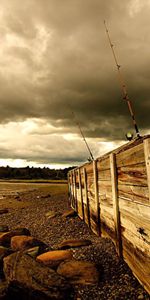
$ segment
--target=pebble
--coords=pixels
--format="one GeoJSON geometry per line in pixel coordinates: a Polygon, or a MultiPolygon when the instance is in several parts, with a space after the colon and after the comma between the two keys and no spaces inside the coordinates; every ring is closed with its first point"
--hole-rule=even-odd
{"type": "MultiPolygon", "coordinates": [[[[73,249],[73,258],[94,262],[98,265],[102,265],[103,269],[103,276],[98,285],[90,286],[84,286],[76,285],[74,291],[73,296],[73,300],[137,300],[144,299],[149,300],[150,298],[148,294],[133,275],[126,263],[119,260],[112,241],[106,238],[100,238],[93,234],[86,224],[78,217],[68,219],[61,216],[63,212],[69,209],[67,192],[61,194],[51,195],[50,199],[46,198],[44,200],[44,205],[41,195],[44,195],[44,188],[41,194],[38,189],[22,194],[20,191],[21,202],[30,201],[31,205],[29,206],[25,206],[24,209],[20,208],[9,209],[9,213],[1,215],[1,224],[5,224],[9,226],[10,230],[14,229],[18,220],[20,222],[19,226],[28,228],[31,232],[31,235],[41,240],[56,250],[58,245],[65,239],[88,239],[92,241],[91,245],[80,248],[73,249]],[[50,211],[55,211],[58,215],[50,221],[45,216],[45,214],[50,211]],[[37,202],[37,195],[39,200],[37,202]]],[[[47,191],[45,191],[45,195],[47,195],[47,191]]]]}

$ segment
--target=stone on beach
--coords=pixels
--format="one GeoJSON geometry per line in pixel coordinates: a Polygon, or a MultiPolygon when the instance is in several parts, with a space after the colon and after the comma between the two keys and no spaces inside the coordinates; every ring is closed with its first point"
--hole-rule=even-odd
{"type": "Polygon", "coordinates": [[[46,213],[45,216],[49,219],[54,218],[56,216],[56,212],[52,211],[50,211],[46,213]]]}
{"type": "Polygon", "coordinates": [[[58,245],[58,248],[61,249],[75,248],[78,247],[91,245],[93,243],[89,240],[85,239],[76,239],[72,240],[74,239],[71,239],[64,241],[58,245]]]}
{"type": "Polygon", "coordinates": [[[49,251],[42,254],[38,256],[37,256],[36,260],[41,262],[51,267],[57,267],[61,262],[65,260],[69,260],[72,259],[73,255],[73,252],[70,250],[52,250],[54,251],[49,251]]]}
{"type": "Polygon", "coordinates": [[[46,266],[36,261],[28,255],[24,254],[21,252],[15,252],[4,259],[4,270],[5,276],[9,285],[8,294],[9,297],[25,300],[30,299],[42,300],[53,299],[57,300],[58,299],[62,300],[69,299],[69,294],[71,289],[69,283],[61,276],[53,270],[46,266]]]}
{"type": "Polygon", "coordinates": [[[12,250],[8,248],[1,246],[0,247],[0,266],[2,262],[4,257],[5,257],[11,254],[12,252],[12,250]]]}
{"type": "Polygon", "coordinates": [[[38,246],[35,247],[24,250],[26,251],[23,252],[29,255],[34,258],[35,258],[39,255],[41,254],[40,247],[38,246]]]}
{"type": "Polygon", "coordinates": [[[7,208],[3,208],[5,209],[0,209],[0,215],[3,214],[5,214],[9,212],[7,208]]]}
{"type": "Polygon", "coordinates": [[[77,216],[77,214],[73,209],[69,209],[69,210],[64,211],[62,215],[62,217],[66,217],[64,218],[71,217],[69,218],[77,216]]]}
{"type": "Polygon", "coordinates": [[[30,248],[32,248],[36,246],[39,246],[44,248],[45,247],[46,249],[46,245],[44,243],[37,239],[33,237],[29,236],[21,235],[23,236],[13,236],[11,239],[11,248],[13,251],[17,251],[24,250],[30,248]]]}
{"type": "Polygon", "coordinates": [[[81,284],[88,285],[97,284],[99,281],[100,274],[95,264],[91,262],[83,261],[71,260],[69,261],[65,261],[61,263],[58,267],[57,272],[61,275],[68,279],[70,283],[75,284],[81,284]]]}
{"type": "Polygon", "coordinates": [[[30,235],[30,233],[28,229],[24,228],[17,228],[14,230],[2,233],[0,233],[0,245],[8,247],[10,247],[11,238],[14,236],[25,235],[30,235]]]}

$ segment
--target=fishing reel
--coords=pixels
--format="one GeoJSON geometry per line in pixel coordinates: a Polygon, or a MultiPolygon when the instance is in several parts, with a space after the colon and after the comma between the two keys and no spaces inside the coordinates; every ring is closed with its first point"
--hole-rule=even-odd
{"type": "Polygon", "coordinates": [[[129,132],[127,132],[126,135],[126,139],[129,141],[133,140],[133,133],[129,132]]]}

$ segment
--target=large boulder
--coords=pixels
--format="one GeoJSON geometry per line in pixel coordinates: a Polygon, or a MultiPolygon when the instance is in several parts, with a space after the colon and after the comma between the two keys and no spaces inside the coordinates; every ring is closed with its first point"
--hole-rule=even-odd
{"type": "Polygon", "coordinates": [[[39,240],[31,236],[22,235],[20,236],[13,236],[11,239],[11,249],[14,251],[22,251],[26,249],[32,248],[36,246],[38,246],[43,249],[43,250],[47,248],[47,245],[42,242],[39,240]]]}
{"type": "Polygon", "coordinates": [[[31,236],[30,235],[30,231],[28,229],[24,228],[18,228],[14,229],[14,230],[2,233],[0,233],[0,245],[8,247],[10,247],[11,238],[14,236],[23,235],[31,236]]]}
{"type": "Polygon", "coordinates": [[[8,248],[1,246],[0,247],[0,265],[2,262],[4,257],[5,257],[9,255],[12,253],[12,250],[8,248]]]}
{"type": "Polygon", "coordinates": [[[59,244],[58,247],[59,249],[63,249],[74,248],[78,247],[91,245],[93,243],[89,240],[83,239],[68,239],[70,240],[66,240],[59,244]]]}
{"type": "Polygon", "coordinates": [[[30,299],[39,300],[57,299],[61,300],[69,299],[69,295],[71,290],[70,284],[61,276],[53,270],[46,266],[36,261],[28,255],[27,255],[22,252],[16,252],[4,258],[4,271],[6,279],[9,285],[8,293],[9,299],[13,298],[16,300],[32,300],[30,299]]]}
{"type": "Polygon", "coordinates": [[[97,284],[99,281],[100,274],[95,264],[91,262],[83,261],[71,260],[69,261],[65,261],[61,263],[58,267],[57,272],[64,277],[69,280],[70,283],[75,284],[81,284],[88,285],[97,284]]]}
{"type": "Polygon", "coordinates": [[[52,250],[54,251],[49,251],[42,254],[38,256],[37,256],[36,260],[43,263],[48,266],[52,268],[54,268],[58,266],[61,262],[65,260],[69,260],[72,259],[73,255],[73,252],[69,250],[52,250]]]}
{"type": "Polygon", "coordinates": [[[4,277],[3,270],[3,258],[11,254],[12,252],[12,250],[2,246],[0,246],[0,279],[4,277]]]}

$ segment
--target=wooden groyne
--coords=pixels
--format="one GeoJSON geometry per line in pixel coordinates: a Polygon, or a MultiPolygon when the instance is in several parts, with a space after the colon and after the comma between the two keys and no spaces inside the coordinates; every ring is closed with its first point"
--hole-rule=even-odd
{"type": "Polygon", "coordinates": [[[150,294],[150,135],[148,135],[130,142],[113,151],[102,156],[93,161],[72,170],[68,173],[68,179],[70,199],[72,208],[76,210],[79,215],[97,235],[110,237],[115,244],[119,256],[123,257],[135,275],[150,294]]]}

